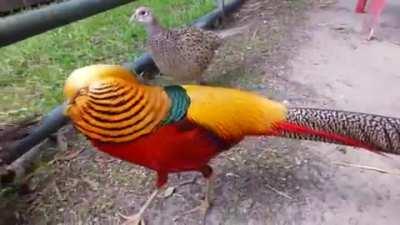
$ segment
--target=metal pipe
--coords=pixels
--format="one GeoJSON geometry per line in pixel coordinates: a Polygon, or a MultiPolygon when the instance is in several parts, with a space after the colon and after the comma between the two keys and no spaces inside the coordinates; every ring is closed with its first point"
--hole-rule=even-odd
{"type": "Polygon", "coordinates": [[[199,18],[192,23],[192,27],[193,26],[205,29],[209,29],[213,28],[213,24],[217,21],[221,19],[226,15],[228,15],[238,10],[240,7],[246,0],[234,0],[227,4],[225,2],[224,5],[222,9],[217,9],[199,18]],[[223,9],[224,11],[221,10],[223,9]]]}
{"type": "MultiPolygon", "coordinates": [[[[63,114],[64,107],[61,104],[54,109],[46,116],[35,130],[26,137],[18,141],[12,146],[6,150],[0,152],[0,166],[4,164],[9,164],[28,151],[37,144],[68,123],[69,119],[63,114]]],[[[146,53],[133,62],[128,62],[123,64],[124,67],[137,74],[144,72],[153,72],[158,70],[150,54],[146,53]]],[[[215,10],[210,13],[203,16],[193,22],[192,25],[201,28],[209,28],[224,14],[219,10],[215,10]]],[[[225,6],[225,15],[232,13],[240,7],[245,0],[235,0],[225,6]]]]}
{"type": "Polygon", "coordinates": [[[56,3],[45,7],[6,17],[4,19],[0,19],[0,47],[6,46],[47,31],[70,23],[99,13],[137,0],[70,0],[60,3],[56,3]]]}
{"type": "Polygon", "coordinates": [[[63,113],[64,109],[64,105],[60,105],[55,108],[46,116],[42,120],[37,128],[32,131],[29,135],[24,138],[13,143],[12,145],[5,148],[0,151],[0,165],[9,164],[18,158],[25,153],[34,146],[42,141],[50,135],[54,133],[59,129],[68,123],[69,119],[63,113]]]}

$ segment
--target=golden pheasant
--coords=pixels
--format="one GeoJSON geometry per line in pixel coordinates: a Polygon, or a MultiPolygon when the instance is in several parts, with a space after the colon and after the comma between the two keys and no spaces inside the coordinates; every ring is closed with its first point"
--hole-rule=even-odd
{"type": "Polygon", "coordinates": [[[137,215],[128,218],[128,222],[139,221],[147,207],[167,181],[168,174],[186,171],[200,171],[206,179],[211,177],[212,171],[209,162],[212,158],[241,141],[244,137],[252,135],[275,136],[335,143],[363,148],[373,151],[400,154],[400,119],[369,114],[332,110],[308,108],[289,108],[284,105],[254,93],[233,89],[192,85],[158,87],[145,85],[138,82],[132,74],[122,67],[114,65],[92,65],[75,70],[67,79],[64,90],[67,104],[65,112],[70,118],[77,129],[85,135],[96,148],[113,156],[154,170],[157,174],[156,189],[137,215]]]}
{"type": "Polygon", "coordinates": [[[130,17],[130,22],[137,21],[145,25],[148,36],[147,44],[151,55],[161,74],[166,75],[180,82],[190,82],[195,81],[199,83],[205,83],[202,77],[203,73],[208,67],[215,54],[215,51],[221,46],[223,38],[237,34],[247,28],[246,26],[227,30],[218,33],[199,29],[194,27],[187,27],[170,30],[162,27],[154,16],[151,9],[143,6],[136,9],[135,13],[130,17]]]}

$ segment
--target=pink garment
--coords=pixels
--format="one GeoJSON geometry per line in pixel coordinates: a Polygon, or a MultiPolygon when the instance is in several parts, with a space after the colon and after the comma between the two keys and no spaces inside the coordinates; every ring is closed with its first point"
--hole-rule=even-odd
{"type": "Polygon", "coordinates": [[[367,1],[368,0],[358,0],[357,3],[355,11],[357,13],[365,13],[365,9],[367,1]]]}
{"type": "Polygon", "coordinates": [[[379,19],[380,16],[385,6],[386,2],[386,0],[372,0],[368,6],[368,14],[371,14],[379,19]]]}
{"type": "MultiPolygon", "coordinates": [[[[373,16],[377,17],[379,18],[385,6],[386,2],[386,0],[370,0],[368,6],[367,12],[373,16]]],[[[367,5],[367,0],[358,0],[357,3],[355,10],[356,13],[364,13],[366,12],[365,9],[367,5]]]]}

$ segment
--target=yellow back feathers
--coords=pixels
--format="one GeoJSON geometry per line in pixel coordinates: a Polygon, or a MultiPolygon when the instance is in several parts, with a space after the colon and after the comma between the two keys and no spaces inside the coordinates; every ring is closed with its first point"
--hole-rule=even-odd
{"type": "Polygon", "coordinates": [[[65,112],[72,120],[77,128],[83,133],[92,139],[109,142],[125,142],[133,140],[145,134],[149,133],[161,123],[168,113],[171,104],[169,98],[162,88],[143,85],[138,82],[130,72],[119,66],[107,65],[94,65],[75,70],[66,81],[64,92],[67,99],[68,106],[65,112]]]}
{"type": "Polygon", "coordinates": [[[260,95],[254,93],[232,89],[224,88],[199,86],[195,85],[185,85],[184,87],[191,99],[191,104],[188,110],[187,117],[196,123],[212,131],[222,138],[233,141],[238,141],[247,135],[264,135],[269,131],[273,129],[274,124],[285,120],[287,111],[284,105],[270,100],[260,95]]]}

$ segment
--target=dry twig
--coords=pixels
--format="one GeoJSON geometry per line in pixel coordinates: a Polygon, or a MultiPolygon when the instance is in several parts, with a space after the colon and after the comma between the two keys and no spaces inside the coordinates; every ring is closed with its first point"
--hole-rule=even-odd
{"type": "Polygon", "coordinates": [[[266,183],[267,188],[268,188],[273,191],[277,193],[277,194],[282,196],[290,200],[294,200],[292,199],[294,198],[285,193],[281,191],[280,191],[273,187],[267,184],[266,183]]]}
{"type": "Polygon", "coordinates": [[[396,175],[400,175],[400,171],[391,171],[378,168],[370,166],[361,165],[355,164],[344,162],[335,162],[333,163],[339,166],[349,167],[360,168],[358,169],[373,171],[386,174],[396,175]]]}
{"type": "Polygon", "coordinates": [[[82,147],[81,149],[74,151],[70,153],[66,154],[62,156],[60,156],[52,160],[47,164],[50,165],[51,165],[59,161],[69,161],[77,157],[81,153],[85,150],[85,147],[82,147]]]}

